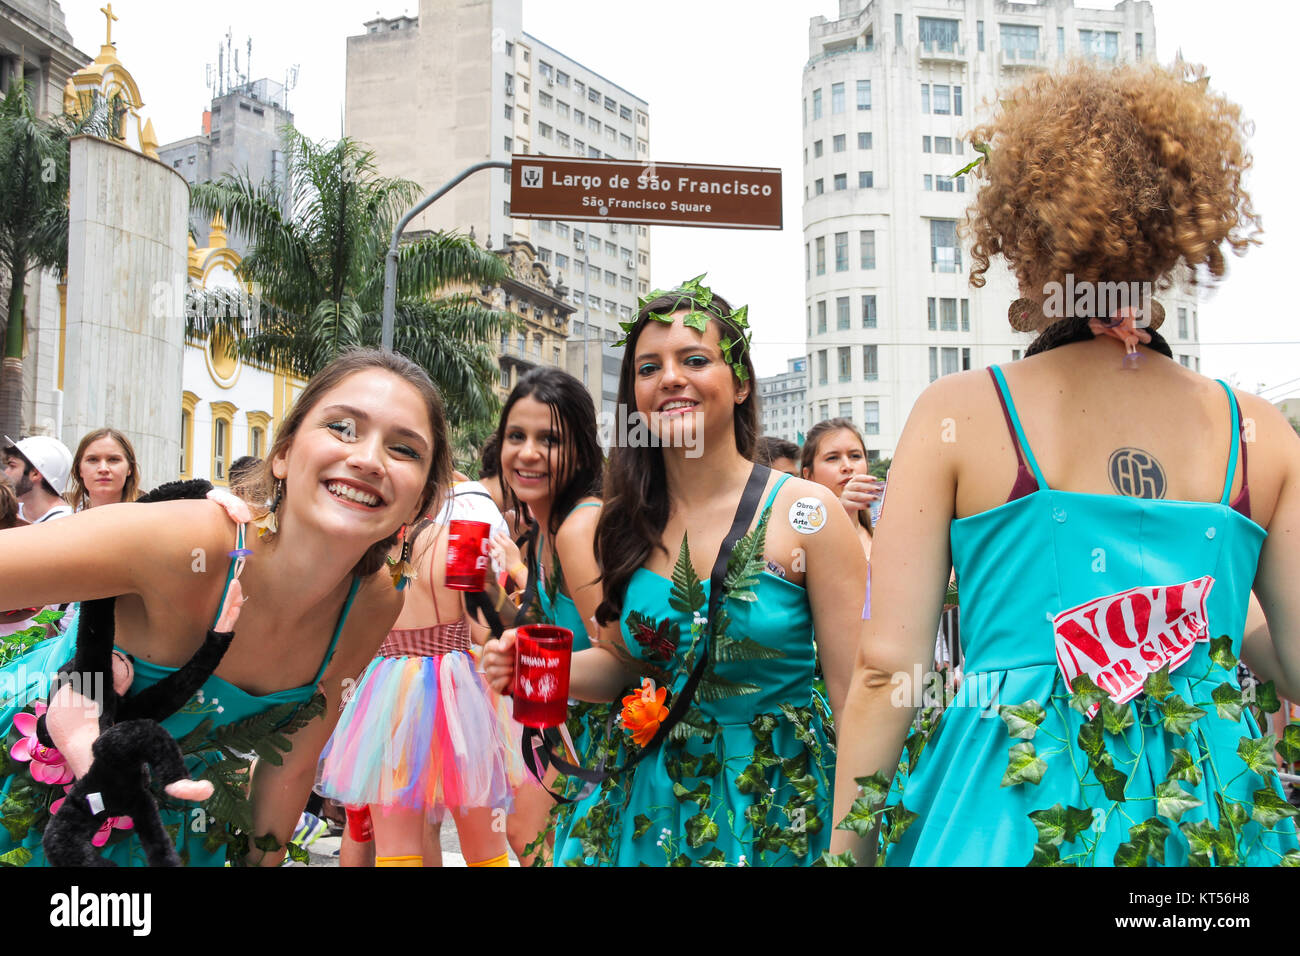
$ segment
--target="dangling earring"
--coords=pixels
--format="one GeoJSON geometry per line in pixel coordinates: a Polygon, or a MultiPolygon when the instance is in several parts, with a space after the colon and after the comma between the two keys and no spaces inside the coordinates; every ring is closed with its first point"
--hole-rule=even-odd
{"type": "Polygon", "coordinates": [[[399,533],[399,539],[403,544],[399,560],[395,560],[390,556],[386,558],[395,590],[402,591],[415,577],[415,572],[409,560],[410,554],[410,542],[407,537],[407,530],[408,526],[404,524],[399,533]]]}
{"type": "Polygon", "coordinates": [[[281,504],[284,487],[284,479],[278,479],[272,500],[268,504],[268,510],[263,516],[252,522],[259,530],[259,538],[268,534],[273,536],[278,533],[277,512],[281,504]]]}
{"type": "Polygon", "coordinates": [[[1008,310],[1008,319],[1011,326],[1016,332],[1031,332],[1035,330],[1042,315],[1042,310],[1039,304],[1028,298],[1020,298],[1011,303],[1008,310]]]}

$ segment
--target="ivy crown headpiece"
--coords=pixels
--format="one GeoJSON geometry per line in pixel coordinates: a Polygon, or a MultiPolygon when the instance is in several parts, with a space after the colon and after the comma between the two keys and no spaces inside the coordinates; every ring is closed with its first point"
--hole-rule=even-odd
{"type": "MultiPolygon", "coordinates": [[[[734,340],[724,334],[719,343],[725,360],[731,367],[738,380],[748,382],[749,374],[741,359],[752,345],[752,332],[747,319],[747,306],[742,306],[727,314],[717,311],[708,311],[714,304],[714,293],[701,282],[707,274],[702,274],[670,290],[655,290],[638,300],[639,309],[644,309],[648,303],[660,298],[670,297],[674,300],[663,312],[649,312],[646,318],[671,325],[675,313],[685,308],[691,309],[683,318],[683,324],[704,334],[710,319],[716,318],[733,323],[739,330],[739,337],[734,340]]],[[[619,348],[627,343],[639,319],[618,323],[626,335],[614,345],[619,348]]]]}

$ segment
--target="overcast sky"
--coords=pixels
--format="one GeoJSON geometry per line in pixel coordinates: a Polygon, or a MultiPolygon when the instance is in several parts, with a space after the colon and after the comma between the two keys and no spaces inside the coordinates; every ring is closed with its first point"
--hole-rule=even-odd
{"type": "MultiPolygon", "coordinates": [[[[786,357],[803,353],[800,91],[810,17],[838,15],[838,0],[524,0],[524,29],[650,102],[652,159],[781,167],[784,171],[784,232],[758,233],[667,227],[652,228],[652,283],[663,287],[707,270],[714,286],[734,303],[750,303],[759,375],[784,371],[786,357]]],[[[1180,47],[1186,59],[1207,64],[1213,85],[1241,104],[1256,126],[1249,186],[1265,223],[1264,243],[1242,259],[1231,258],[1228,280],[1199,307],[1204,372],[1253,391],[1263,384],[1273,400],[1300,393],[1300,345],[1295,290],[1300,267],[1300,203],[1296,182],[1295,84],[1290,79],[1299,11],[1294,3],[1272,0],[1154,0],[1157,56],[1167,64],[1180,47]]],[[[299,129],[313,138],[337,138],[342,128],[346,36],[362,33],[367,18],[418,13],[418,0],[226,0],[221,4],[181,4],[173,0],[114,0],[114,34],[119,56],[135,76],[161,143],[197,134],[208,97],[206,70],[230,28],[244,67],[246,42],[252,37],[252,76],[282,80],[289,65],[300,64],[299,84],[289,99],[299,129]]],[[[105,38],[101,0],[61,0],[77,47],[94,56],[105,38]]],[[[1108,8],[1114,4],[1075,0],[1078,7],[1108,8]]]]}

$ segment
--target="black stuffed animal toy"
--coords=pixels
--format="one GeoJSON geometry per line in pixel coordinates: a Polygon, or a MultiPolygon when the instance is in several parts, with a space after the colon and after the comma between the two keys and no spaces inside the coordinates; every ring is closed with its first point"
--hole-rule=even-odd
{"type": "MultiPolygon", "coordinates": [[[[214,792],[211,782],[191,780],[176,740],[158,723],[182,707],[216,669],[233,639],[233,626],[243,599],[237,579],[230,586],[217,624],[187,664],[133,697],[126,697],[135,673],[130,658],[115,650],[115,597],[82,602],[76,656],[61,669],[46,714],[38,720],[37,735],[46,746],[57,746],[78,778],[44,832],[43,847],[51,866],[117,866],[99,855],[91,840],[108,816],[129,816],[150,866],[180,866],[180,860],[160,818],[157,805],[149,789],[150,769],[167,794],[185,800],[205,800],[214,792]],[[83,688],[95,687],[95,675],[104,675],[104,701],[92,701],[82,695],[71,675],[79,675],[83,688]]],[[[212,486],[205,481],[171,482],[139,500],[152,501],[206,497],[212,486]]]]}

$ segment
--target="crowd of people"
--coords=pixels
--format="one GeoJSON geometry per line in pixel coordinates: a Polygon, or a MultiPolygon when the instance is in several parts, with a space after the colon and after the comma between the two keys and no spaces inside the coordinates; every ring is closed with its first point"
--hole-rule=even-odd
{"type": "MultiPolygon", "coordinates": [[[[1272,406],[1180,367],[1141,308],[1062,318],[1044,313],[1044,289],[1056,281],[1169,283],[1177,268],[1222,277],[1225,247],[1243,252],[1258,224],[1240,177],[1249,163],[1239,109],[1194,79],[1172,71],[1076,69],[1033,78],[970,136],[990,149],[970,219],[975,285],[999,255],[1021,284],[1011,317],[1041,332],[1025,360],[941,378],[918,399],[892,459],[887,511],[862,433],[845,417],[816,423],[799,444],[761,435],[748,314],[696,279],[646,297],[624,341],[617,407],[648,422],[655,440],[601,448],[591,393],[563,370],[537,367],[518,379],[477,462],[455,472],[443,400],[425,372],[399,354],[349,351],[314,376],[279,426],[265,459],[237,461],[227,490],[179,483],[141,496],[139,465],[128,437],[106,427],[82,437],[75,455],[53,437],[6,438],[0,513],[0,605],[14,634],[53,607],[49,636],[0,670],[7,764],[0,848],[43,863],[42,834],[80,769],[109,758],[68,714],[87,706],[106,735],[104,709],[55,678],[94,641],[109,641],[129,670],[124,699],[146,698],[190,675],[215,634],[226,649],[183,705],[158,718],[215,796],[202,805],[158,794],[168,836],[187,865],[278,865],[297,851],[309,800],[325,798],[346,809],[343,866],[438,866],[438,827],[450,817],[469,866],[540,865],[847,865],[877,858],[894,865],[1300,862],[1295,828],[1277,768],[1300,758],[1300,726],[1264,736],[1250,709],[1300,698],[1300,439],[1272,406]],[[553,733],[530,733],[512,718],[521,625],[550,623],[572,633],[568,720],[553,733]],[[952,588],[959,592],[964,652],[956,698],[929,708],[918,685],[935,663],[935,632],[952,588]],[[453,521],[487,523],[492,571],[478,592],[448,579],[453,521]],[[1140,449],[1160,482],[1120,486],[1114,458],[1140,449]],[[76,611],[115,598],[113,635],[76,611]],[[1239,660],[1263,683],[1258,694],[1243,691],[1239,660]]],[[[126,865],[147,859],[129,822],[89,803],[103,858],[126,865]]]]}

